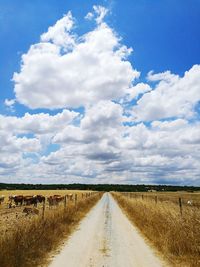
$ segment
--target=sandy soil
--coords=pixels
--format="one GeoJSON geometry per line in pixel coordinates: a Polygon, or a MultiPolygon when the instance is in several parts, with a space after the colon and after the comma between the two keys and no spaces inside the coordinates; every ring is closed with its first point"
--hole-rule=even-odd
{"type": "Polygon", "coordinates": [[[78,230],[73,234],[63,246],[60,253],[54,257],[49,267],[155,267],[168,266],[160,260],[149,246],[145,242],[134,226],[128,220],[110,194],[106,193],[94,208],[90,212],[81,223],[78,230]]]}

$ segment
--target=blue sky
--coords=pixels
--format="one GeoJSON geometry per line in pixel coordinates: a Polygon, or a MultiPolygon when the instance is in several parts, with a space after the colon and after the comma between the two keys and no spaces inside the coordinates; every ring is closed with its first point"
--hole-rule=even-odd
{"type": "Polygon", "coordinates": [[[200,90],[198,80],[200,57],[200,36],[199,31],[200,1],[165,0],[161,1],[66,1],[22,1],[1,0],[0,5],[0,49],[1,53],[0,68],[0,107],[2,138],[2,156],[0,160],[0,180],[43,182],[91,182],[91,176],[94,182],[135,183],[155,183],[161,181],[180,184],[199,184],[199,137],[200,133],[199,118],[200,90]],[[49,33],[48,28],[54,25],[70,10],[72,14],[71,18],[68,13],[69,21],[73,21],[73,27],[69,26],[69,37],[73,39],[66,44],[64,39],[58,44],[59,30],[54,33],[49,33]],[[46,44],[53,49],[64,49],[64,55],[72,53],[79,59],[80,69],[74,64],[75,60],[61,64],[66,58],[61,54],[55,58],[57,65],[51,62],[51,57],[41,60],[42,51],[48,54],[46,44]],[[134,49],[132,53],[125,51],[125,59],[121,54],[116,61],[116,50],[120,50],[123,46],[134,49]],[[85,49],[91,50],[92,55],[81,50],[81,43],[85,45],[85,49]],[[105,9],[107,14],[97,23],[97,19],[105,9]],[[39,50],[31,49],[31,45],[42,44],[39,50]],[[85,72],[87,68],[95,76],[95,80],[85,72]],[[30,169],[39,169],[32,177],[29,172],[30,169]],[[92,18],[84,19],[88,12],[93,12],[92,18]],[[104,10],[93,10],[93,6],[102,6],[104,10]],[[112,134],[117,136],[114,141],[109,138],[112,134]],[[75,77],[79,83],[70,80],[70,77],[75,77]],[[113,46],[105,46],[110,42],[116,42],[113,46]],[[96,130],[100,136],[90,134],[96,130]],[[94,39],[88,41],[90,32],[94,39]],[[43,119],[48,124],[44,130],[43,119]],[[180,137],[180,143],[175,142],[176,137],[180,137]],[[22,59],[23,54],[27,59],[27,63],[22,59]],[[16,153],[15,161],[12,157],[12,153],[16,153]],[[8,141],[5,137],[10,130],[8,141]],[[47,33],[46,37],[41,38],[43,33],[47,33]],[[105,62],[111,63],[109,69],[105,62]],[[60,156],[66,159],[59,161],[60,156]],[[13,79],[15,72],[18,77],[13,79]],[[38,60],[38,66],[33,60],[38,60]],[[90,64],[95,59],[97,63],[90,64]],[[85,171],[83,166],[87,166],[85,171]]]}
{"type": "Polygon", "coordinates": [[[40,34],[46,31],[49,26],[54,24],[59,18],[69,10],[72,10],[77,20],[84,24],[76,30],[83,32],[88,29],[88,23],[83,20],[84,16],[91,8],[95,4],[100,4],[111,8],[111,15],[108,19],[111,25],[122,37],[127,46],[133,47],[134,53],[129,60],[134,63],[135,67],[142,72],[143,77],[151,68],[157,72],[168,70],[181,75],[193,65],[200,61],[200,55],[199,51],[200,43],[199,21],[200,13],[200,1],[196,0],[191,2],[179,0],[175,1],[171,0],[157,1],[83,1],[58,1],[39,1],[22,0],[18,1],[2,0],[0,3],[1,16],[0,17],[0,39],[3,41],[0,43],[1,57],[0,65],[1,75],[0,85],[1,91],[1,109],[3,113],[2,101],[6,98],[12,97],[13,91],[13,84],[11,81],[14,71],[19,70],[20,60],[20,55],[28,50],[30,44],[38,42],[40,34]]]}

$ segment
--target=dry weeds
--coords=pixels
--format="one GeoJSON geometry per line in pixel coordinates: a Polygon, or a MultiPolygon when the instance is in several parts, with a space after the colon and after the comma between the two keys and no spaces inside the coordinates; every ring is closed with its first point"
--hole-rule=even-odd
{"type": "MultiPolygon", "coordinates": [[[[86,198],[86,194],[90,193],[91,191],[69,190],[0,190],[0,195],[4,195],[5,196],[5,200],[0,206],[0,236],[5,234],[3,233],[6,233],[4,232],[11,231],[16,228],[18,224],[23,224],[30,220],[32,216],[27,216],[23,213],[24,205],[20,205],[14,208],[8,208],[9,198],[10,195],[21,195],[25,196],[30,195],[42,195],[46,197],[53,195],[59,195],[63,196],[71,194],[73,195],[73,199],[71,200],[67,200],[67,204],[75,201],[75,195],[77,195],[77,199],[78,201],[82,199],[82,197],[86,198]]],[[[37,208],[37,210],[38,208],[41,215],[42,213],[43,203],[38,203],[37,208]]],[[[48,201],[46,201],[45,208],[46,210],[49,209],[48,201]]],[[[64,202],[60,202],[59,206],[64,206],[64,202]]]]}
{"type": "Polygon", "coordinates": [[[85,215],[94,205],[100,198],[102,194],[97,193],[89,198],[79,201],[76,206],[73,204],[69,205],[65,208],[60,206],[58,209],[46,211],[44,220],[41,216],[32,218],[29,222],[22,223],[16,227],[14,231],[7,231],[4,235],[0,237],[0,267],[21,267],[38,266],[44,264],[48,254],[59,246],[64,238],[67,238],[74,228],[85,215]]]}
{"type": "Polygon", "coordinates": [[[113,195],[122,209],[123,209],[133,223],[138,227],[141,232],[154,246],[171,264],[172,266],[183,267],[195,267],[200,266],[200,209],[193,207],[184,207],[182,217],[180,214],[179,206],[171,202],[166,202],[156,203],[148,199],[131,199],[114,192],[113,195]]]}

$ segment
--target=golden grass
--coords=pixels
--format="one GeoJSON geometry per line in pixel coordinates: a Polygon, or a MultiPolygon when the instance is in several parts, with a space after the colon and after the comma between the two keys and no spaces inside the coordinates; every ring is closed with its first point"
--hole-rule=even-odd
{"type": "Polygon", "coordinates": [[[195,206],[200,207],[200,192],[193,192],[193,193],[181,191],[176,191],[178,192],[138,192],[130,193],[134,196],[132,197],[141,198],[146,198],[154,200],[156,196],[158,200],[159,201],[169,201],[174,203],[178,203],[178,199],[181,198],[183,204],[187,204],[187,202],[192,200],[193,206],[195,206]]]}
{"type": "Polygon", "coordinates": [[[141,199],[129,198],[117,193],[113,193],[114,198],[115,198],[120,206],[125,212],[131,221],[138,227],[141,232],[154,246],[172,266],[183,267],[195,267],[200,266],[200,208],[183,206],[183,214],[181,217],[180,213],[179,206],[171,202],[162,202],[155,204],[155,202],[147,198],[141,199]]]}
{"type": "Polygon", "coordinates": [[[100,198],[102,194],[97,193],[86,199],[78,201],[76,206],[73,204],[68,205],[66,208],[62,207],[57,209],[51,210],[46,211],[44,219],[40,216],[32,218],[28,223],[22,223],[16,227],[14,231],[7,232],[2,236],[0,238],[0,267],[19,267],[40,266],[44,264],[47,257],[49,253],[58,247],[63,239],[68,237],[75,227],[85,215],[95,204],[100,198]]]}
{"type": "MultiPolygon", "coordinates": [[[[32,195],[42,195],[46,197],[50,196],[51,195],[60,195],[64,196],[68,194],[73,194],[73,200],[67,200],[67,205],[71,203],[71,204],[74,203],[75,199],[75,193],[78,201],[82,199],[82,194],[85,200],[86,194],[91,193],[91,191],[75,190],[0,190],[0,195],[4,195],[5,196],[5,200],[0,206],[0,236],[5,234],[4,233],[4,232],[9,231],[13,231],[18,225],[22,223],[26,223],[30,218],[25,216],[24,212],[23,214],[24,205],[20,205],[14,208],[9,209],[8,206],[9,200],[9,196],[12,195],[25,195],[23,196],[32,195]]],[[[37,208],[38,210],[39,208],[39,213],[42,214],[43,203],[38,203],[37,208]]],[[[48,201],[46,201],[45,206],[45,210],[49,210],[49,205],[48,201]]],[[[59,206],[64,206],[64,201],[59,204],[59,206]]],[[[52,207],[55,208],[57,207],[52,207]]]]}

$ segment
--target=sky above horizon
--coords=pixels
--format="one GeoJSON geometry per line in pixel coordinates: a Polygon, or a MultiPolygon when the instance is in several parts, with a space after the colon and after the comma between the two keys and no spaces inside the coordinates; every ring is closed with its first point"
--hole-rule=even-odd
{"type": "Polygon", "coordinates": [[[199,0],[188,1],[184,0],[142,1],[91,1],[61,1],[0,0],[0,130],[0,182],[22,183],[106,183],[200,185],[200,4],[199,0]]]}

